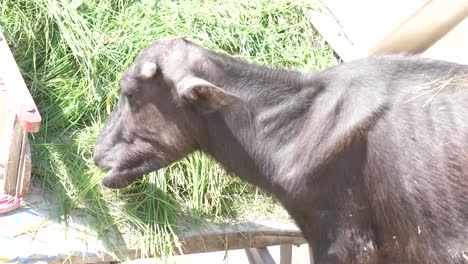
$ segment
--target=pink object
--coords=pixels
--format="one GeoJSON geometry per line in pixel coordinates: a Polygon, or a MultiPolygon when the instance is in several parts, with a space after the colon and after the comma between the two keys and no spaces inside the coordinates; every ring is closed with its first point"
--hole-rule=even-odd
{"type": "Polygon", "coordinates": [[[21,198],[16,196],[7,195],[3,195],[1,196],[0,197],[0,214],[3,214],[14,210],[20,207],[21,198]]]}

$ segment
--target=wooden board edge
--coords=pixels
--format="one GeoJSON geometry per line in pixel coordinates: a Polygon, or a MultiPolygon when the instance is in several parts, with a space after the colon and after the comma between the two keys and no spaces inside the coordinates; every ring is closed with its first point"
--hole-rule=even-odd
{"type": "Polygon", "coordinates": [[[325,40],[331,47],[340,58],[341,60],[346,61],[344,62],[353,60],[357,58],[362,54],[354,44],[347,38],[345,33],[341,28],[339,24],[333,16],[328,12],[324,11],[320,12],[316,11],[310,11],[307,15],[309,19],[313,26],[317,31],[325,40]]]}

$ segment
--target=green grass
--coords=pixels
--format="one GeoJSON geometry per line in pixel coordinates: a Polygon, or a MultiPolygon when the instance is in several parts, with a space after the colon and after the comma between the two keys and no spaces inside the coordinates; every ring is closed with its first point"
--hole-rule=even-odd
{"type": "Polygon", "coordinates": [[[255,188],[227,175],[219,165],[198,152],[166,169],[149,174],[126,189],[112,191],[101,187],[100,180],[103,175],[92,163],[91,153],[94,142],[106,118],[106,97],[114,104],[119,92],[118,83],[121,74],[141,49],[157,38],[173,35],[183,35],[211,49],[233,55],[244,60],[272,66],[310,70],[321,69],[336,63],[330,48],[317,38],[305,14],[318,6],[313,1],[289,0],[268,1],[264,0],[240,1],[211,1],[87,0],[0,0],[0,26],[5,35],[43,117],[42,129],[33,139],[33,179],[55,195],[58,205],[57,218],[67,222],[72,214],[80,213],[90,217],[90,228],[112,244],[120,239],[111,238],[110,233],[116,229],[126,234],[127,245],[141,249],[145,255],[170,255],[182,218],[193,222],[200,218],[221,221],[242,217],[252,211],[268,213],[276,207],[273,200],[255,188]]]}

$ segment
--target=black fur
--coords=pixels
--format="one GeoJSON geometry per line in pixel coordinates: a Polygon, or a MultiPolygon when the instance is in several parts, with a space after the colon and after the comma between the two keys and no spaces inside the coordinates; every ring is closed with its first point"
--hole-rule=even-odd
{"type": "Polygon", "coordinates": [[[227,169],[243,179],[264,189],[277,197],[294,219],[313,249],[316,263],[468,263],[468,66],[414,57],[396,56],[373,57],[342,64],[323,71],[311,73],[271,69],[238,61],[230,57],[207,50],[183,38],[157,40],[142,52],[124,75],[121,86],[122,94],[116,107],[96,143],[95,162],[99,167],[114,169],[102,182],[108,187],[119,188],[127,185],[143,174],[164,167],[198,149],[212,156],[227,169]],[[158,71],[149,81],[136,78],[141,65],[148,62],[157,63],[158,71]],[[198,78],[208,82],[210,87],[196,82],[198,78]],[[189,76],[196,76],[195,81],[186,82],[189,76]],[[207,112],[213,104],[218,107],[207,112]]]}

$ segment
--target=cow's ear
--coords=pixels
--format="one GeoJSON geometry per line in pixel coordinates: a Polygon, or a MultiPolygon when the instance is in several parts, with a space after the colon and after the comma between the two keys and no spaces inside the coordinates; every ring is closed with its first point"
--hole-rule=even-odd
{"type": "Polygon", "coordinates": [[[194,105],[199,108],[206,113],[214,112],[239,101],[241,99],[236,95],[226,91],[219,87],[207,81],[197,77],[193,76],[187,76],[180,82],[177,88],[178,93],[180,97],[185,103],[189,103],[194,105]]]}

